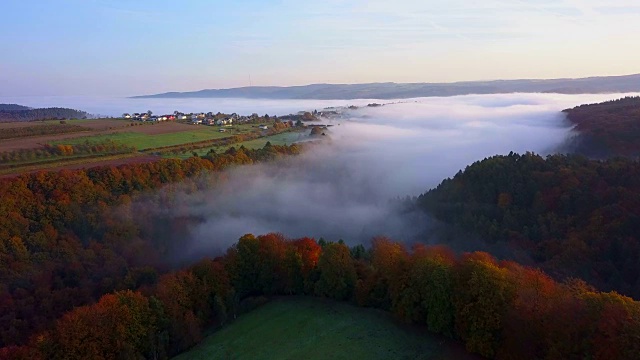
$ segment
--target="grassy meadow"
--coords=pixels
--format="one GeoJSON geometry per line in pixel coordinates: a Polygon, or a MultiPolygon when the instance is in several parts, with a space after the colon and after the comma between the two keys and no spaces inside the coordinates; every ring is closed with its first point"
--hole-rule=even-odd
{"type": "MultiPolygon", "coordinates": [[[[237,125],[229,128],[225,128],[227,132],[219,132],[220,127],[214,126],[199,126],[193,125],[194,130],[155,134],[149,134],[141,132],[120,132],[81,137],[60,141],[55,143],[74,144],[80,144],[86,141],[98,143],[108,140],[135,147],[139,150],[143,150],[184,144],[203,141],[223,138],[257,130],[250,125],[237,125]]],[[[153,125],[157,127],[163,125],[153,125]]]]}
{"type": "Polygon", "coordinates": [[[438,336],[434,336],[423,329],[399,324],[387,313],[377,310],[360,308],[347,304],[317,298],[303,297],[283,297],[274,300],[240,317],[229,325],[215,332],[189,351],[174,358],[174,360],[235,359],[443,359],[478,359],[464,351],[460,346],[438,336]]]}
{"type": "Polygon", "coordinates": [[[268,141],[273,145],[290,145],[296,142],[308,139],[308,134],[305,132],[298,132],[294,131],[292,132],[285,132],[269,136],[262,137],[255,139],[233,144],[232,145],[207,147],[192,151],[188,151],[183,154],[165,154],[162,156],[169,158],[176,158],[185,159],[191,157],[194,152],[201,156],[205,156],[212,147],[217,153],[222,153],[232,146],[237,147],[244,146],[249,149],[262,149],[268,141]]]}

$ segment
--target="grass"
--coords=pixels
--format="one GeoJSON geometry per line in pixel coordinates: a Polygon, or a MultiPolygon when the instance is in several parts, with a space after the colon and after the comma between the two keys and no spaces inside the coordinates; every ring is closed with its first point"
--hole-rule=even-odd
{"type": "Polygon", "coordinates": [[[240,125],[234,127],[223,133],[219,132],[219,127],[211,126],[194,126],[194,130],[152,135],[148,134],[133,132],[126,132],[114,133],[69,139],[55,142],[54,144],[80,144],[86,141],[93,143],[102,142],[106,140],[111,140],[123,144],[136,147],[139,150],[153,149],[168,146],[172,146],[196,142],[223,138],[232,136],[238,134],[245,133],[253,130],[250,125],[240,125]]]}
{"type": "Polygon", "coordinates": [[[264,147],[268,141],[273,145],[290,145],[301,140],[305,140],[308,139],[308,134],[294,131],[289,132],[285,132],[274,135],[262,137],[257,139],[250,140],[226,146],[211,146],[196,150],[187,151],[185,154],[164,154],[163,157],[185,159],[193,156],[193,152],[195,152],[200,156],[205,156],[212,147],[218,154],[226,151],[229,147],[233,146],[237,148],[244,145],[247,149],[260,149],[264,147]]]}
{"type": "MultiPolygon", "coordinates": [[[[274,135],[251,140],[236,144],[231,145],[237,148],[243,145],[249,149],[259,149],[264,147],[268,141],[273,145],[289,145],[293,143],[297,142],[303,139],[307,139],[308,137],[306,133],[294,132],[285,132],[278,134],[274,135]]],[[[226,150],[229,146],[224,147],[220,147],[221,152],[222,151],[226,150]]]]}
{"type": "Polygon", "coordinates": [[[377,310],[354,307],[349,304],[314,298],[302,297],[285,297],[275,299],[259,308],[241,316],[237,320],[206,338],[197,346],[189,351],[178,356],[173,360],[226,359],[478,359],[468,354],[458,345],[431,334],[422,329],[399,324],[393,320],[390,314],[377,310]]]}

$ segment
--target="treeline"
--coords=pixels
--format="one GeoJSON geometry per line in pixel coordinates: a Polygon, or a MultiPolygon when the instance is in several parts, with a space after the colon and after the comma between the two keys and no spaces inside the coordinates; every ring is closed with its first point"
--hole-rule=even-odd
{"type": "Polygon", "coordinates": [[[132,153],[136,151],[135,147],[122,144],[110,140],[106,140],[98,143],[92,143],[86,142],[82,144],[68,145],[63,144],[55,145],[51,145],[47,144],[41,148],[31,149],[23,149],[5,152],[0,152],[0,165],[5,164],[32,162],[45,159],[57,158],[63,156],[106,155],[110,155],[132,153]]]}
{"type": "Polygon", "coordinates": [[[0,110],[0,122],[23,121],[50,120],[80,119],[84,119],[90,116],[87,112],[66,108],[53,107],[49,108],[28,109],[10,110],[0,110]]]}
{"type": "Polygon", "coordinates": [[[360,246],[351,249],[342,243],[320,242],[307,238],[288,240],[277,234],[257,236],[249,234],[244,236],[220,258],[204,260],[184,270],[166,274],[142,286],[139,291],[118,291],[101,297],[97,303],[73,309],[57,320],[52,330],[33,337],[27,346],[4,348],[4,355],[19,359],[167,358],[188,349],[202,339],[204,329],[218,327],[233,319],[259,296],[301,294],[351,301],[361,306],[374,307],[390,311],[405,322],[426,326],[430,331],[461,341],[469,351],[492,359],[637,359],[640,355],[640,303],[616,293],[598,293],[581,281],[557,283],[540,271],[509,262],[499,261],[482,252],[468,253],[458,257],[445,247],[416,246],[410,252],[401,244],[382,238],[375,239],[370,250],[360,246]]]}
{"type": "Polygon", "coordinates": [[[175,253],[181,252],[187,244],[185,239],[190,219],[159,219],[152,214],[171,194],[171,184],[179,184],[194,191],[207,188],[219,181],[215,173],[231,166],[272,160],[284,156],[298,154],[301,149],[298,145],[284,146],[269,146],[256,150],[231,148],[223,154],[211,153],[204,157],[194,157],[186,160],[166,159],[148,163],[123,165],[116,167],[98,167],[85,170],[67,170],[26,174],[10,179],[0,179],[0,285],[0,347],[23,343],[32,335],[47,329],[62,314],[76,307],[95,302],[102,295],[116,290],[133,289],[152,282],[172,265],[166,261],[175,253]],[[164,191],[149,204],[137,205],[132,199],[160,188],[164,191]]]}
{"type": "Polygon", "coordinates": [[[636,298],[640,297],[640,187],[640,162],[619,158],[602,161],[590,160],[580,156],[553,155],[545,158],[529,153],[522,155],[511,153],[507,156],[496,156],[474,163],[450,179],[445,180],[436,188],[420,196],[417,202],[419,207],[441,220],[478,235],[486,241],[506,243],[510,248],[527,253],[538,265],[557,278],[579,277],[603,290],[614,290],[636,298]]]}
{"type": "Polygon", "coordinates": [[[19,138],[23,137],[36,136],[53,135],[86,131],[91,129],[79,125],[67,124],[44,124],[42,125],[23,127],[4,128],[0,134],[0,140],[3,139],[19,138]]]}
{"type": "Polygon", "coordinates": [[[636,156],[640,155],[640,111],[640,97],[626,97],[621,99],[595,104],[582,105],[574,108],[564,110],[569,120],[576,125],[582,140],[577,146],[576,151],[589,156],[636,156]]]}
{"type": "Polygon", "coordinates": [[[0,104],[0,112],[3,111],[12,111],[23,110],[27,110],[32,109],[29,107],[16,104],[0,104]]]}

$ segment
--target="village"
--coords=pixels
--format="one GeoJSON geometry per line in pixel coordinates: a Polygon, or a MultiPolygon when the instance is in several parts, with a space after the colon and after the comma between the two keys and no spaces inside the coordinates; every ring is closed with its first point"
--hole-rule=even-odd
{"type": "MultiPolygon", "coordinates": [[[[246,116],[235,113],[229,114],[208,112],[192,113],[184,113],[176,110],[172,114],[158,115],[154,115],[151,110],[141,113],[124,113],[121,117],[125,119],[144,122],[148,121],[152,122],[169,121],[180,121],[185,122],[189,121],[193,124],[216,125],[220,126],[241,123],[251,123],[266,120],[287,122],[285,121],[291,121],[295,122],[302,121],[316,121],[322,118],[339,118],[344,116],[344,109],[355,110],[359,108],[353,105],[346,107],[327,107],[322,110],[300,111],[298,113],[280,116],[270,116],[267,114],[261,116],[256,113],[246,116]]],[[[375,103],[367,105],[368,107],[383,106],[375,103]]]]}
{"type": "Polygon", "coordinates": [[[249,116],[241,116],[235,113],[231,114],[224,114],[219,112],[215,114],[211,112],[203,113],[183,113],[179,111],[175,111],[171,114],[155,115],[150,111],[142,113],[132,113],[134,114],[124,113],[121,118],[143,122],[151,122],[174,121],[189,122],[195,125],[224,126],[231,126],[234,124],[249,123],[269,119],[269,114],[262,117],[255,113],[249,116]]]}
{"type": "Polygon", "coordinates": [[[226,128],[242,124],[254,124],[259,128],[263,130],[269,130],[269,124],[277,128],[279,123],[281,123],[288,127],[302,127],[306,126],[315,127],[325,127],[325,125],[305,125],[305,122],[320,120],[320,116],[332,117],[339,114],[334,108],[329,108],[321,112],[314,110],[310,112],[306,111],[301,111],[296,114],[290,114],[279,117],[266,114],[261,116],[256,113],[246,116],[235,113],[229,114],[208,112],[192,113],[184,113],[177,110],[170,114],[156,115],[150,110],[146,112],[138,113],[126,113],[122,114],[121,118],[145,123],[150,122],[152,123],[170,121],[176,121],[196,125],[219,126],[221,132],[225,132],[226,128]]]}

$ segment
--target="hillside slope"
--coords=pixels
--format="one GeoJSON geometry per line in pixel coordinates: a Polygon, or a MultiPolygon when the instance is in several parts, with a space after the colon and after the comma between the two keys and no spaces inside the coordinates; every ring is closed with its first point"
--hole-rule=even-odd
{"type": "Polygon", "coordinates": [[[630,156],[635,157],[640,155],[640,97],[627,97],[621,99],[595,104],[582,105],[571,109],[563,110],[567,115],[568,120],[574,124],[581,137],[580,141],[576,146],[576,151],[585,155],[602,157],[611,156],[630,156]]]}
{"type": "Polygon", "coordinates": [[[479,236],[489,243],[502,243],[529,254],[535,263],[558,278],[578,277],[604,290],[614,290],[636,298],[640,297],[640,264],[637,260],[640,254],[640,162],[620,158],[605,161],[589,160],[585,157],[556,155],[545,158],[532,154],[519,155],[513,153],[506,156],[497,156],[479,161],[419,197],[418,206],[444,222],[454,225],[479,236]]]}

